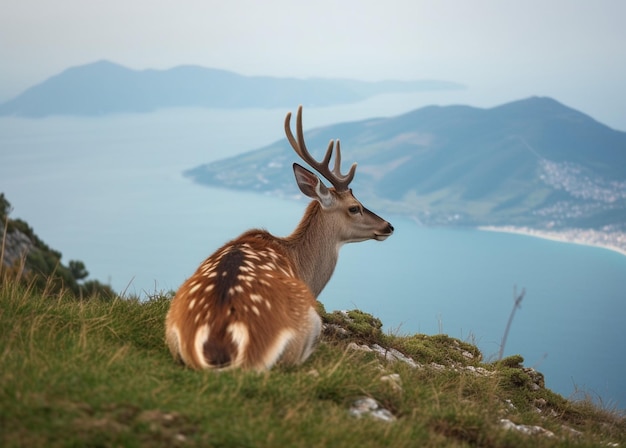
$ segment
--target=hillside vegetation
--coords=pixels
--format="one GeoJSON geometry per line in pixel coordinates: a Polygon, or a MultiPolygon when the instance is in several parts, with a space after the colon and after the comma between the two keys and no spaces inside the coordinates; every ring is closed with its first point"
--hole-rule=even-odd
{"type": "Polygon", "coordinates": [[[114,298],[115,293],[110,286],[93,279],[86,280],[89,274],[84,263],[79,260],[71,260],[65,265],[61,260],[63,255],[59,251],[51,248],[39,238],[27,222],[20,219],[13,219],[9,217],[12,207],[4,193],[0,192],[0,273],[3,272],[23,284],[28,285],[40,291],[45,289],[49,292],[63,292],[79,297],[97,294],[102,297],[114,298]]]}
{"type": "Polygon", "coordinates": [[[300,367],[280,367],[263,374],[239,371],[211,372],[190,371],[173,361],[163,342],[164,319],[171,296],[158,294],[146,302],[124,298],[111,299],[94,296],[79,301],[67,293],[38,292],[3,275],[0,287],[0,443],[1,447],[32,446],[307,446],[420,446],[424,447],[463,446],[499,447],[508,446],[622,446],[626,441],[625,416],[595,407],[590,401],[569,401],[543,387],[542,374],[522,367],[522,357],[514,356],[498,362],[486,362],[475,346],[443,335],[392,335],[382,333],[380,321],[360,311],[327,313],[320,307],[325,323],[324,337],[310,360],[300,367]],[[356,416],[355,402],[381,406],[373,415],[356,416]]]}

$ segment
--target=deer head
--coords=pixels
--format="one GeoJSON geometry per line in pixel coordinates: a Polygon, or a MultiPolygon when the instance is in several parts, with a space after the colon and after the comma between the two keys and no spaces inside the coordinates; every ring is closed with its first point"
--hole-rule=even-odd
{"type": "Polygon", "coordinates": [[[312,157],[305,144],[302,123],[302,105],[297,112],[296,126],[297,140],[293,135],[290,124],[291,113],[287,114],[285,121],[285,133],[292,147],[302,160],[331,183],[332,188],[328,188],[315,174],[295,162],[293,166],[296,181],[302,193],[318,202],[328,215],[333,217],[337,227],[338,243],[356,242],[372,239],[382,241],[392,234],[394,229],[391,224],[366,208],[357,200],[349,186],[356,173],[357,164],[353,163],[347,174],[341,174],[341,155],[340,140],[330,141],[323,159],[319,162],[312,157]],[[336,151],[333,170],[329,165],[336,144],[336,151]]]}

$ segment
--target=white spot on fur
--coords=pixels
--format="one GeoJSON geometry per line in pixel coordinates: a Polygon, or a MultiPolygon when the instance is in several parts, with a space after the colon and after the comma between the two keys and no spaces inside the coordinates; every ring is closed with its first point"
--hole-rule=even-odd
{"type": "Polygon", "coordinates": [[[207,293],[211,292],[214,288],[214,284],[208,284],[205,289],[206,294],[207,293]]]}
{"type": "Polygon", "coordinates": [[[236,293],[242,293],[244,290],[242,286],[241,285],[237,285],[228,289],[228,294],[232,296],[233,295],[236,293]]]}
{"type": "Polygon", "coordinates": [[[283,329],[278,335],[275,341],[269,348],[264,358],[263,357],[263,362],[267,369],[270,369],[279,359],[282,355],[288,343],[293,339],[294,335],[293,330],[289,329],[283,329]]]}
{"type": "Polygon", "coordinates": [[[188,309],[191,310],[192,310],[195,305],[196,301],[195,297],[194,299],[193,299],[189,302],[188,309]]]}
{"type": "Polygon", "coordinates": [[[199,327],[196,333],[194,344],[195,353],[200,365],[204,368],[208,368],[209,366],[204,357],[203,347],[209,337],[210,330],[208,324],[202,325],[204,326],[199,327]]]}
{"type": "Polygon", "coordinates": [[[237,358],[234,364],[239,365],[241,364],[244,358],[249,341],[249,334],[247,326],[241,322],[235,322],[228,326],[227,330],[230,334],[233,342],[237,348],[237,358]]]}
{"type": "Polygon", "coordinates": [[[260,302],[264,299],[263,298],[261,295],[253,293],[251,293],[249,297],[254,302],[260,302]]]}
{"type": "Polygon", "coordinates": [[[251,283],[251,281],[255,279],[255,277],[246,275],[238,275],[237,278],[238,280],[243,281],[247,283],[251,283]]]}

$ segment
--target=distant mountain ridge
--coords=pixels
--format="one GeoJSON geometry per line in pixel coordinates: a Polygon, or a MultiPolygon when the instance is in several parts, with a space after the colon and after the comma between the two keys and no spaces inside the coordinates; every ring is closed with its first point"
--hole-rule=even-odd
{"type": "MultiPolygon", "coordinates": [[[[345,166],[357,160],[359,165],[353,185],[358,196],[374,210],[407,215],[422,223],[433,225],[525,226],[548,229],[571,228],[608,229],[626,231],[626,133],[611,129],[588,116],[549,98],[533,97],[489,109],[482,109],[466,106],[426,107],[392,118],[377,118],[306,130],[306,108],[304,112],[305,138],[312,153],[320,158],[330,139],[341,138],[345,166]]],[[[290,166],[297,158],[285,139],[268,146],[242,155],[189,169],[185,174],[200,184],[294,196],[298,195],[290,166]]]]}
{"type": "Polygon", "coordinates": [[[399,92],[460,89],[465,87],[456,83],[435,80],[366,82],[342,79],[312,79],[278,78],[263,76],[245,76],[223,70],[188,65],[175,67],[167,70],[133,70],[108,61],[100,61],[90,64],[70,68],[25,91],[16,97],[0,105],[0,116],[44,117],[50,115],[82,115],[93,116],[118,113],[143,113],[161,109],[178,107],[231,108],[258,107],[265,108],[284,107],[298,104],[321,106],[356,102],[377,94],[399,92]]]}

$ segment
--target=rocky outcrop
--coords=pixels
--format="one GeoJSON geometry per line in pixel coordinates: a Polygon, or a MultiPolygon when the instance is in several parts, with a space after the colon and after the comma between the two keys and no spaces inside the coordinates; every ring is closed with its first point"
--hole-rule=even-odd
{"type": "Polygon", "coordinates": [[[12,279],[40,290],[44,290],[50,293],[69,293],[78,298],[84,298],[99,294],[104,297],[114,298],[116,294],[111,287],[96,280],[84,280],[89,275],[84,263],[78,260],[70,260],[67,266],[62,263],[62,253],[51,248],[37,236],[32,228],[24,220],[8,218],[12,207],[4,195],[0,191],[0,274],[0,280],[12,279]]]}
{"type": "Polygon", "coordinates": [[[0,248],[0,255],[2,259],[2,264],[7,267],[20,266],[26,258],[32,251],[36,250],[35,245],[29,237],[18,229],[14,229],[11,231],[7,231],[3,238],[0,248]]]}
{"type": "MultiPolygon", "coordinates": [[[[387,383],[396,394],[404,394],[401,376],[398,372],[401,365],[406,365],[412,369],[429,370],[434,374],[454,372],[460,374],[493,379],[501,384],[508,383],[514,388],[526,389],[530,395],[538,394],[530,406],[539,416],[540,420],[556,419],[559,415],[544,398],[545,382],[543,374],[532,368],[523,366],[523,357],[515,355],[493,363],[481,363],[480,352],[468,350],[469,346],[459,340],[442,336],[424,336],[423,340],[431,343],[445,341],[446,347],[438,347],[447,354],[436,361],[430,359],[393,347],[393,338],[388,340],[391,344],[384,342],[385,338],[380,338],[381,322],[366,313],[355,311],[337,311],[330,314],[325,314],[324,335],[331,340],[340,340],[346,343],[345,347],[347,351],[360,352],[374,354],[379,361],[378,367],[382,374],[380,381],[387,383]]],[[[518,409],[511,399],[503,399],[500,414],[496,420],[497,426],[506,430],[521,433],[530,437],[538,437],[550,439],[575,440],[583,436],[583,433],[564,424],[560,425],[561,430],[558,435],[540,425],[529,425],[515,422],[519,417],[518,409]]],[[[357,418],[367,418],[392,424],[402,418],[369,394],[352,399],[348,411],[350,416],[357,418]]],[[[619,446],[608,442],[606,446],[619,446]]]]}

